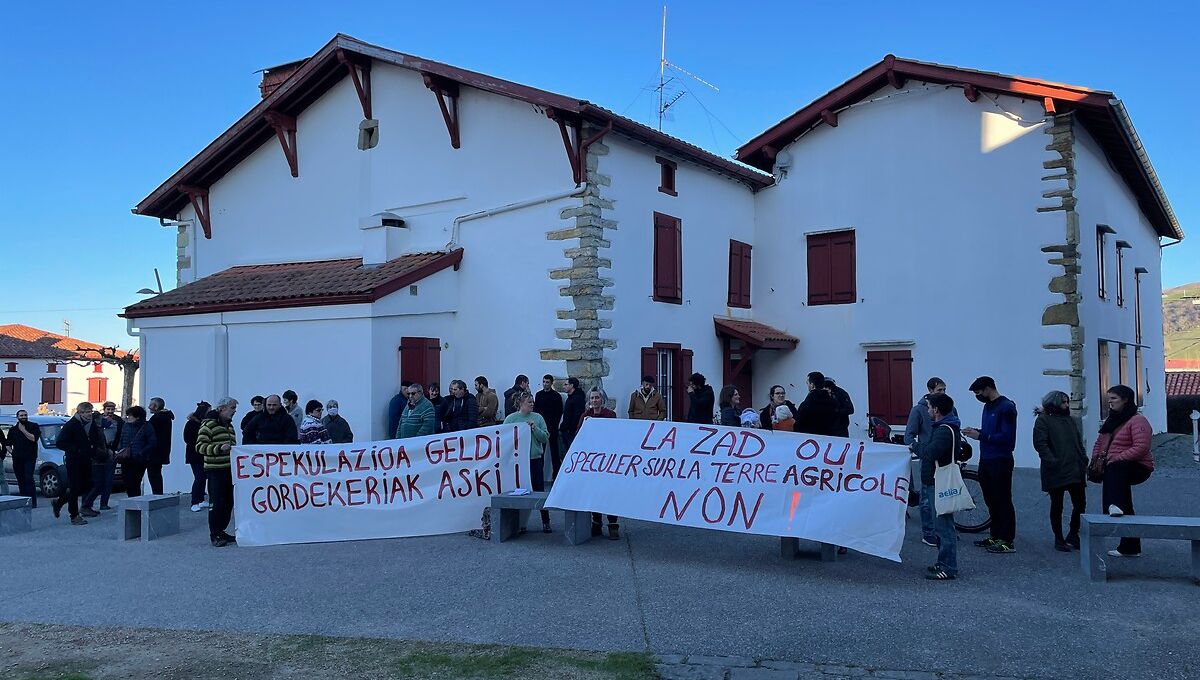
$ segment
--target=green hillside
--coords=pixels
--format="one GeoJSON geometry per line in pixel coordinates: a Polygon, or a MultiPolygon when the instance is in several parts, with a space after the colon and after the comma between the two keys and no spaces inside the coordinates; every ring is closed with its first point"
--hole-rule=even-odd
{"type": "Polygon", "coordinates": [[[1163,291],[1163,304],[1165,346],[1167,359],[1200,360],[1200,303],[1200,283],[1193,283],[1163,291]]]}

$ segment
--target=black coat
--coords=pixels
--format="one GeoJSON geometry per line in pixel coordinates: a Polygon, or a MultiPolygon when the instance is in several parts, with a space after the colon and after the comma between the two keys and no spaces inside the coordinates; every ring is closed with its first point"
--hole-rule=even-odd
{"type": "Polygon", "coordinates": [[[687,422],[701,424],[713,424],[714,408],[715,402],[713,388],[709,385],[705,385],[690,392],[689,407],[687,417],[687,422]]]}
{"type": "Polygon", "coordinates": [[[32,442],[17,429],[19,425],[13,425],[8,434],[7,444],[13,448],[12,454],[14,461],[35,460],[38,452],[38,439],[40,439],[40,426],[30,420],[25,423],[25,429],[36,438],[32,442]]]}
{"type": "Polygon", "coordinates": [[[198,433],[202,423],[192,415],[189,415],[185,423],[183,430],[183,440],[185,444],[185,462],[190,465],[203,463],[203,456],[197,452],[195,446],[198,433]]]}
{"type": "Polygon", "coordinates": [[[166,465],[170,463],[170,455],[172,447],[172,425],[175,415],[169,410],[164,409],[153,414],[147,422],[154,428],[156,443],[150,463],[160,465],[166,465]]]}
{"type": "Polygon", "coordinates": [[[1043,491],[1049,491],[1085,482],[1088,460],[1080,432],[1074,420],[1070,415],[1060,414],[1040,413],[1036,418],[1033,430],[1033,444],[1041,460],[1040,470],[1043,491]]]}
{"type": "Polygon", "coordinates": [[[253,442],[245,440],[246,430],[255,417],[266,411],[256,411],[252,409],[244,415],[240,422],[239,429],[243,436],[243,444],[250,444],[253,442]]]}
{"type": "Polygon", "coordinates": [[[273,416],[265,410],[254,418],[248,425],[244,435],[243,444],[259,444],[290,445],[299,444],[298,433],[295,422],[291,415],[280,407],[273,416]]]}
{"type": "Polygon", "coordinates": [[[535,395],[535,402],[534,411],[543,417],[549,432],[553,435],[559,431],[564,409],[562,395],[554,390],[539,390],[535,395]]]}
{"type": "Polygon", "coordinates": [[[573,438],[576,432],[581,419],[584,412],[587,408],[586,400],[581,389],[575,389],[573,393],[567,395],[563,409],[562,422],[560,430],[567,439],[573,438]]]}
{"type": "Polygon", "coordinates": [[[832,388],[832,394],[835,404],[835,411],[833,420],[834,428],[833,436],[845,437],[849,436],[850,415],[854,413],[854,406],[851,398],[847,391],[836,385],[832,388]]]}
{"type": "Polygon", "coordinates": [[[741,425],[740,412],[738,409],[732,406],[722,407],[720,414],[720,425],[737,427],[741,425]]]}
{"type": "Polygon", "coordinates": [[[794,432],[826,436],[835,436],[837,426],[835,421],[837,404],[832,396],[823,389],[816,389],[810,391],[797,410],[794,432]]]}
{"type": "Polygon", "coordinates": [[[326,429],[327,434],[333,443],[349,443],[353,442],[354,436],[351,428],[348,422],[340,414],[332,416],[324,416],[322,419],[322,424],[326,429]]]}
{"type": "Polygon", "coordinates": [[[461,399],[448,397],[444,400],[441,410],[441,432],[455,432],[479,427],[478,418],[478,405],[475,395],[468,393],[461,399]]]}
{"type": "Polygon", "coordinates": [[[56,440],[56,447],[64,452],[64,462],[69,461],[80,464],[86,461],[90,466],[92,459],[100,456],[107,457],[108,451],[106,443],[98,423],[93,422],[89,434],[77,416],[72,416],[61,429],[56,440]]]}

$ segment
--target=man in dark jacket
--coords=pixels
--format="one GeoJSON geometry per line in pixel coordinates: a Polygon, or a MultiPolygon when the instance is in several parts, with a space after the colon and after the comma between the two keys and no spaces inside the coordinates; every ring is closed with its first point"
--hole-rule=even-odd
{"type": "Polygon", "coordinates": [[[442,410],[442,432],[455,432],[479,427],[479,415],[477,402],[475,396],[469,393],[466,383],[461,380],[453,380],[450,385],[450,396],[445,399],[442,410]]]}
{"type": "Polygon", "coordinates": [[[834,417],[832,421],[833,429],[832,436],[849,437],[850,416],[854,414],[854,407],[850,396],[847,391],[837,385],[833,379],[826,377],[824,383],[824,387],[834,399],[835,404],[834,417]]]}
{"type": "Polygon", "coordinates": [[[100,428],[93,420],[93,407],[91,403],[83,402],[77,406],[75,415],[64,424],[56,440],[56,447],[64,452],[64,461],[67,473],[67,486],[62,495],[51,503],[55,518],[60,517],[61,509],[64,504],[68,505],[71,525],[84,525],[88,523],[80,514],[78,499],[91,488],[91,466],[93,457],[106,452],[106,445],[100,428]]]}
{"type": "Polygon", "coordinates": [[[577,432],[579,424],[583,414],[587,407],[587,401],[578,379],[574,377],[569,377],[566,386],[567,395],[564,406],[560,431],[564,448],[559,449],[564,455],[570,447],[577,432]]]}
{"type": "Polygon", "coordinates": [[[265,410],[251,421],[246,430],[243,444],[299,445],[298,432],[294,419],[282,406],[281,400],[278,395],[269,395],[265,402],[265,410]]]}
{"type": "MultiPolygon", "coordinates": [[[[935,493],[935,467],[953,465],[955,452],[959,439],[960,420],[953,415],[954,405],[952,398],[944,394],[932,394],[927,396],[929,416],[933,422],[932,434],[927,442],[919,442],[915,445],[917,454],[921,462],[921,482],[924,492],[932,498],[935,493]]],[[[925,577],[931,580],[954,580],[958,574],[956,545],[957,539],[952,512],[935,516],[934,525],[938,548],[938,558],[925,577]]]]}
{"type": "Polygon", "coordinates": [[[147,478],[151,486],[152,493],[160,496],[163,492],[163,485],[162,468],[170,463],[170,455],[172,447],[172,423],[175,415],[165,407],[165,401],[160,397],[154,397],[149,402],[148,409],[152,415],[148,421],[155,433],[156,446],[147,467],[147,478]]]}
{"type": "Polygon", "coordinates": [[[553,375],[547,374],[542,377],[542,389],[536,393],[534,411],[543,417],[547,427],[549,438],[549,446],[552,463],[553,474],[556,475],[563,459],[559,439],[561,422],[563,414],[563,397],[553,387],[553,375]]]}
{"type": "Polygon", "coordinates": [[[527,392],[531,392],[529,378],[522,374],[518,374],[514,381],[514,385],[504,392],[504,400],[503,411],[506,417],[519,409],[513,405],[514,398],[519,394],[527,392]]]}
{"type": "Polygon", "coordinates": [[[243,443],[247,444],[252,443],[245,440],[245,434],[249,424],[252,420],[264,411],[265,397],[256,394],[251,400],[251,409],[242,418],[239,425],[239,430],[242,434],[243,438],[243,443]]]}
{"type": "Polygon", "coordinates": [[[402,413],[408,404],[408,389],[411,384],[411,380],[402,380],[399,392],[390,399],[387,412],[387,426],[386,433],[388,437],[392,437],[398,429],[402,413]]]}
{"type": "Polygon", "coordinates": [[[713,388],[706,384],[706,377],[697,372],[689,376],[687,390],[689,397],[689,406],[686,421],[690,423],[713,425],[715,400],[713,388]]]}
{"type": "Polygon", "coordinates": [[[91,473],[92,477],[92,487],[82,499],[81,515],[91,518],[94,502],[100,499],[100,510],[111,510],[109,505],[116,467],[115,457],[125,424],[123,418],[116,415],[116,403],[107,400],[102,406],[102,414],[96,421],[106,442],[106,449],[104,457],[98,452],[92,463],[91,473]]]}
{"type": "Polygon", "coordinates": [[[1012,497],[1012,482],[1016,437],[1017,411],[1015,403],[998,393],[994,379],[988,376],[981,376],[974,381],[969,388],[984,405],[980,428],[963,428],[963,435],[980,441],[979,480],[982,493],[992,519],[991,537],[975,542],[977,546],[986,548],[989,553],[1000,554],[1015,552],[1016,517],[1012,497]]]}
{"type": "Polygon", "coordinates": [[[41,435],[39,425],[28,420],[28,412],[21,408],[16,414],[17,424],[8,431],[7,442],[12,451],[14,473],[17,480],[19,495],[29,497],[33,508],[37,508],[37,490],[34,474],[38,451],[38,442],[41,435]]]}
{"type": "Polygon", "coordinates": [[[825,377],[821,372],[810,372],[808,376],[808,394],[802,403],[797,407],[796,420],[794,428],[794,432],[826,436],[833,436],[836,429],[835,421],[837,405],[830,393],[824,389],[825,377]]]}

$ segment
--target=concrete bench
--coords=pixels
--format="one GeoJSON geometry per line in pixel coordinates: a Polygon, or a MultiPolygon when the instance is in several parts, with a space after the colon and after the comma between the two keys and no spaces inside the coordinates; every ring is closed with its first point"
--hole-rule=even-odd
{"type": "Polygon", "coordinates": [[[25,532],[32,530],[32,514],[31,499],[26,496],[0,496],[0,535],[7,535],[25,532]]]}
{"type": "Polygon", "coordinates": [[[1080,551],[1081,565],[1085,575],[1092,581],[1104,582],[1108,575],[1108,560],[1125,559],[1109,557],[1103,538],[1118,537],[1136,537],[1146,539],[1163,539],[1186,540],[1191,542],[1191,578],[1200,585],[1200,517],[1178,517],[1138,515],[1115,517],[1099,514],[1084,514],[1081,519],[1080,551]]]}
{"type": "MultiPolygon", "coordinates": [[[[491,496],[491,539],[496,542],[503,542],[516,536],[524,525],[533,511],[543,509],[549,492],[532,492],[527,495],[514,496],[505,494],[491,496]]],[[[591,513],[571,510],[560,510],[564,515],[564,534],[567,545],[578,545],[591,539],[591,513]]]]}
{"type": "MultiPolygon", "coordinates": [[[[781,557],[785,559],[795,559],[801,554],[800,545],[801,539],[794,537],[781,537],[781,557]]],[[[825,562],[834,562],[837,558],[838,547],[833,544],[821,542],[819,545],[819,551],[820,561],[825,562]]]]}
{"type": "Polygon", "coordinates": [[[179,513],[179,495],[145,495],[119,500],[117,505],[118,523],[118,542],[139,539],[148,541],[179,533],[180,524],[179,513]]]}

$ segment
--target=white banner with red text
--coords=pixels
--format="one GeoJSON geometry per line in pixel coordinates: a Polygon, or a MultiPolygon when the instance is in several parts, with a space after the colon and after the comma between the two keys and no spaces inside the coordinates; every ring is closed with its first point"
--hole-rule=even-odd
{"type": "Polygon", "coordinates": [[[279,446],[254,445],[233,447],[232,458],[238,544],[248,546],[419,536],[461,532],[480,527],[482,510],[490,505],[490,496],[529,486],[530,425],[503,425],[407,439],[343,444],[279,446]]]}
{"type": "Polygon", "coordinates": [[[834,544],[896,561],[903,541],[909,486],[909,453],[904,447],[867,441],[723,426],[588,418],[570,447],[547,502],[547,507],[596,512],[676,525],[773,536],[787,536],[834,544]]]}

